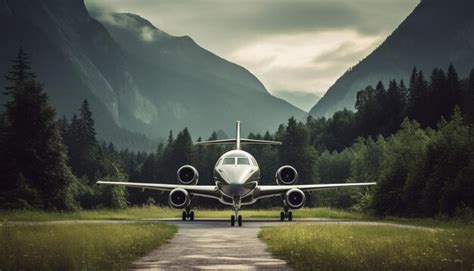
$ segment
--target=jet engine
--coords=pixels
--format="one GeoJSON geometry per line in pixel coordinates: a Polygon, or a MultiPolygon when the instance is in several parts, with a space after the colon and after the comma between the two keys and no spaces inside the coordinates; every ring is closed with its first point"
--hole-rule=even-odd
{"type": "Polygon", "coordinates": [[[291,166],[287,165],[280,167],[277,171],[275,176],[276,180],[277,185],[292,185],[296,183],[298,178],[298,174],[295,168],[291,166]]]}
{"type": "Polygon", "coordinates": [[[184,165],[177,170],[177,179],[180,184],[187,185],[195,185],[198,183],[199,175],[198,171],[193,167],[189,165],[184,165]]]}
{"type": "Polygon", "coordinates": [[[291,209],[297,209],[301,208],[305,204],[306,198],[304,192],[299,189],[295,189],[288,190],[285,196],[284,201],[285,205],[291,209]]]}
{"type": "Polygon", "coordinates": [[[186,207],[190,204],[191,200],[189,193],[184,189],[180,188],[175,188],[170,192],[169,197],[169,203],[173,208],[182,209],[186,207]]]}

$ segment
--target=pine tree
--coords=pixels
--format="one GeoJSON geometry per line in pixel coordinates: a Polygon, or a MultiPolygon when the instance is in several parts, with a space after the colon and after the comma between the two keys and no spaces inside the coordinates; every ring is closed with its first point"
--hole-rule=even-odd
{"type": "Polygon", "coordinates": [[[462,96],[460,84],[457,72],[456,71],[452,64],[451,64],[448,69],[446,86],[449,94],[446,101],[445,102],[447,107],[448,113],[445,117],[449,117],[452,113],[455,106],[461,104],[461,98],[462,96]]]}
{"type": "Polygon", "coordinates": [[[80,130],[80,134],[79,141],[82,146],[87,146],[96,145],[97,143],[93,117],[92,118],[92,113],[90,109],[89,104],[87,99],[85,99],[82,104],[80,110],[80,116],[78,124],[79,125],[78,129],[80,130]]]}
{"type": "Polygon", "coordinates": [[[474,69],[472,69],[469,75],[469,80],[467,91],[465,95],[464,111],[465,111],[467,116],[467,120],[471,122],[474,122],[474,69]]]}
{"type": "Polygon", "coordinates": [[[400,87],[396,82],[397,81],[393,80],[389,82],[389,87],[387,91],[387,98],[388,102],[385,108],[388,119],[386,126],[386,135],[391,134],[397,131],[400,126],[401,122],[403,118],[403,113],[405,106],[405,94],[402,89],[403,80],[400,87]]]}
{"type": "Polygon", "coordinates": [[[430,86],[431,90],[431,99],[430,99],[433,116],[433,122],[436,123],[439,119],[442,116],[446,118],[449,116],[452,109],[448,108],[451,107],[445,103],[450,99],[450,95],[448,91],[447,85],[447,81],[446,76],[443,70],[439,69],[434,69],[431,76],[431,82],[430,86]]]}
{"type": "Polygon", "coordinates": [[[283,143],[279,150],[278,156],[281,164],[286,164],[293,165],[299,173],[302,182],[307,183],[315,182],[316,178],[316,165],[317,153],[313,147],[309,145],[309,133],[305,126],[301,122],[297,122],[294,118],[290,118],[283,136],[283,143]]]}
{"type": "Polygon", "coordinates": [[[102,150],[97,142],[93,116],[87,100],[84,100],[79,111],[79,119],[75,114],[73,117],[69,126],[65,142],[66,142],[69,149],[69,163],[76,176],[81,177],[86,176],[91,183],[95,183],[96,179],[106,175],[106,165],[107,161],[102,150]]]}
{"type": "Polygon", "coordinates": [[[178,133],[174,146],[172,158],[175,164],[175,168],[177,169],[181,166],[187,164],[193,164],[194,160],[193,153],[193,145],[192,141],[191,136],[187,128],[185,128],[182,132],[178,133]]]}
{"type": "Polygon", "coordinates": [[[430,95],[427,81],[424,78],[422,71],[416,72],[416,68],[414,68],[410,80],[409,94],[408,103],[408,116],[412,119],[416,120],[423,126],[429,125],[430,117],[430,110],[429,101],[430,95]]]}
{"type": "Polygon", "coordinates": [[[5,94],[11,94],[12,90],[14,90],[16,86],[27,81],[31,79],[35,79],[36,75],[31,71],[31,67],[28,54],[20,47],[16,58],[12,60],[13,64],[12,66],[12,70],[8,72],[10,75],[5,76],[6,80],[14,84],[5,88],[10,91],[5,92],[5,94]]]}
{"type": "MultiPolygon", "coordinates": [[[[5,199],[14,199],[22,190],[18,185],[26,184],[32,195],[37,191],[41,202],[32,207],[66,210],[76,208],[71,192],[71,185],[76,181],[67,164],[67,156],[66,149],[62,142],[61,132],[55,119],[55,113],[52,107],[48,104],[47,97],[39,83],[33,80],[23,81],[13,89],[13,99],[7,103],[5,116],[8,124],[5,128],[4,149],[0,171],[4,174],[3,180],[8,182],[2,184],[2,192],[6,193],[5,199]],[[15,183],[21,179],[22,183],[15,183]]],[[[38,202],[35,198],[31,202],[38,202]]]]}

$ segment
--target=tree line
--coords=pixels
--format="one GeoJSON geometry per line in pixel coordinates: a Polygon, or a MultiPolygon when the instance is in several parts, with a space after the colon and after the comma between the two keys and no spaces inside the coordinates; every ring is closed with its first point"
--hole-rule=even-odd
{"type": "MultiPolygon", "coordinates": [[[[244,146],[260,163],[263,184],[274,184],[276,169],[285,164],[290,164],[297,168],[301,183],[362,182],[374,181],[379,184],[375,188],[349,189],[318,192],[308,196],[308,206],[329,206],[355,209],[380,215],[420,216],[455,215],[474,207],[474,129],[472,125],[474,117],[474,72],[465,80],[460,80],[452,64],[447,71],[434,69],[428,82],[422,72],[414,68],[407,87],[403,81],[390,81],[387,89],[380,81],[375,87],[369,86],[357,93],[356,112],[345,109],[337,112],[330,118],[307,118],[306,122],[300,122],[291,117],[286,124],[280,125],[275,133],[249,134],[248,138],[283,141],[283,146],[257,145],[244,146]]],[[[161,192],[96,185],[98,179],[176,183],[176,169],[185,164],[196,166],[200,174],[200,184],[213,184],[212,173],[214,165],[220,155],[231,147],[224,146],[195,146],[188,128],[175,134],[171,130],[166,142],[160,143],[152,152],[136,152],[116,149],[113,143],[97,142],[93,114],[86,99],[81,104],[77,114],[68,119],[64,116],[58,120],[31,68],[27,55],[21,49],[6,80],[10,83],[5,94],[10,98],[0,119],[0,207],[5,208],[32,208],[52,210],[73,210],[81,208],[123,208],[129,205],[167,204],[167,195],[161,192]]],[[[208,207],[221,207],[217,201],[197,198],[193,203],[208,207]]],[[[275,198],[257,203],[257,207],[281,206],[281,199],[275,198]]],[[[219,139],[215,131],[208,139],[219,139]]]]}

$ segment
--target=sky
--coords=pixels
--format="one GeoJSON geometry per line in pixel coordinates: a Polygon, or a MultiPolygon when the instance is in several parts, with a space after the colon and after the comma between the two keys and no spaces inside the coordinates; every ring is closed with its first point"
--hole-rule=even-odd
{"type": "Polygon", "coordinates": [[[303,92],[312,93],[322,96],[333,83],[348,69],[356,64],[382,43],[385,39],[411,12],[420,0],[281,0],[85,0],[88,8],[100,8],[110,11],[135,13],[149,20],[159,29],[175,36],[189,35],[202,47],[228,60],[243,66],[257,76],[271,93],[284,92],[303,92]]]}

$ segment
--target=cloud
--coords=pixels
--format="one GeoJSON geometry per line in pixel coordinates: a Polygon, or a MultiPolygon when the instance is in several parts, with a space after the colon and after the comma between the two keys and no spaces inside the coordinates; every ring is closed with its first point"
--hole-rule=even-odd
{"type": "Polygon", "coordinates": [[[266,85],[270,90],[295,90],[320,93],[335,80],[337,75],[342,74],[348,67],[352,66],[368,54],[371,49],[381,42],[381,37],[361,34],[354,30],[333,30],[318,32],[306,32],[266,37],[255,41],[234,51],[228,58],[247,67],[256,74],[266,85]]]}

